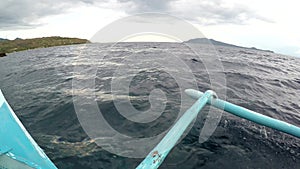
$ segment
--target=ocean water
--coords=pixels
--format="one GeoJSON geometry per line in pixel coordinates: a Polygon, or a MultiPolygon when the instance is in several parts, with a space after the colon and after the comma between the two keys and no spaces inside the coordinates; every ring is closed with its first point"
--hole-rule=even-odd
{"type": "MultiPolygon", "coordinates": [[[[96,96],[95,100],[105,118],[114,129],[123,134],[136,138],[155,136],[169,128],[174,122],[179,112],[181,99],[180,90],[186,86],[181,86],[180,82],[186,82],[188,87],[195,81],[199,90],[204,91],[211,88],[211,78],[225,78],[225,83],[216,84],[213,89],[217,91],[221,89],[227,92],[220,96],[230,102],[237,104],[266,115],[300,126],[300,62],[299,58],[250,49],[215,46],[215,51],[207,50],[207,46],[199,44],[195,46],[198,50],[199,56],[194,55],[184,44],[176,43],[121,43],[111,47],[111,44],[95,44],[64,46],[32,50],[14,53],[0,59],[0,87],[11,106],[24,125],[36,141],[59,168],[68,169],[129,168],[135,168],[143,159],[124,157],[111,153],[97,145],[93,139],[89,138],[79,123],[74,106],[74,95],[84,95],[87,90],[71,90],[75,79],[81,79],[83,84],[85,79],[94,79],[96,96]],[[120,115],[114,104],[110,91],[115,78],[124,79],[132,77],[129,88],[130,101],[137,110],[144,111],[149,110],[152,102],[147,97],[153,90],[159,88],[167,99],[164,113],[154,121],[140,124],[127,119],[120,115]],[[215,54],[218,54],[223,71],[215,70],[217,76],[211,77],[203,60],[208,60],[213,63],[215,54]],[[194,76],[189,78],[181,67],[180,59],[194,76]],[[114,72],[122,67],[120,76],[114,72]],[[83,77],[78,70],[88,72],[83,77]],[[98,68],[95,73],[91,68],[98,68]]],[[[198,139],[200,131],[206,119],[207,106],[197,118],[191,129],[178,145],[171,151],[161,168],[184,168],[188,169],[197,168],[209,169],[214,168],[250,168],[276,168],[296,169],[300,168],[300,139],[282,133],[250,122],[226,113],[222,114],[221,120],[212,136],[206,142],[199,144],[198,139]]],[[[116,98],[122,101],[124,96],[120,94],[116,98]]],[[[162,98],[153,98],[157,100],[162,98]]]]}

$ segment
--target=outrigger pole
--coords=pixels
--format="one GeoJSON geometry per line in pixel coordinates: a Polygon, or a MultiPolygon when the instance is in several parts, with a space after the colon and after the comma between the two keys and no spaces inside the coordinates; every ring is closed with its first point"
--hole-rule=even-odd
{"type": "Polygon", "coordinates": [[[207,103],[216,108],[220,109],[237,116],[251,121],[256,123],[262,125],[278,130],[296,137],[300,138],[300,128],[294,125],[263,115],[242,107],[228,102],[217,98],[215,93],[213,91],[209,90],[204,93],[196,90],[190,89],[185,90],[186,94],[195,99],[198,99],[182,116],[169,131],[160,142],[147,156],[139,165],[136,169],[157,169],[162,163],[165,158],[175,145],[191,122],[196,118],[198,114],[201,110],[207,103]]]}

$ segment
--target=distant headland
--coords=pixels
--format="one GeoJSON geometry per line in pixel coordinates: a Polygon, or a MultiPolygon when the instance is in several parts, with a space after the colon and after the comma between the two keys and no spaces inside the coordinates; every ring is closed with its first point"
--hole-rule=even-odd
{"type": "Polygon", "coordinates": [[[184,41],[184,43],[189,43],[206,44],[210,44],[218,46],[231,47],[237,48],[250,49],[257,50],[261,51],[274,53],[273,51],[269,50],[258,49],[254,47],[248,48],[249,47],[244,47],[235,45],[222,42],[212,39],[202,38],[194,38],[196,39],[191,39],[187,41],[184,41]]]}
{"type": "Polygon", "coordinates": [[[28,39],[24,39],[16,38],[15,40],[11,40],[5,39],[0,38],[0,57],[4,57],[8,53],[10,53],[25,50],[39,48],[43,48],[55,46],[78,44],[90,43],[90,41],[85,39],[73,38],[54,36],[52,37],[47,37],[28,39]]]}

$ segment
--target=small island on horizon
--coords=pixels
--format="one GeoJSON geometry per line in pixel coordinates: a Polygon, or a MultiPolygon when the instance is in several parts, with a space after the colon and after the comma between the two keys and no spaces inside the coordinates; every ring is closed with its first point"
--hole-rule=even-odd
{"type": "Polygon", "coordinates": [[[212,39],[204,38],[194,38],[196,39],[191,39],[187,41],[184,41],[184,43],[190,43],[205,44],[209,44],[217,46],[232,47],[236,48],[249,49],[262,51],[267,52],[274,53],[274,51],[262,49],[260,49],[253,47],[247,47],[239,46],[227,43],[226,43],[212,39]]]}
{"type": "Polygon", "coordinates": [[[0,38],[0,57],[4,57],[8,53],[16,52],[26,50],[38,48],[44,48],[56,46],[79,44],[90,43],[90,41],[85,39],[75,38],[63,37],[57,36],[53,36],[51,37],[47,37],[28,39],[24,39],[16,38],[15,40],[11,40],[5,39],[0,38]]]}

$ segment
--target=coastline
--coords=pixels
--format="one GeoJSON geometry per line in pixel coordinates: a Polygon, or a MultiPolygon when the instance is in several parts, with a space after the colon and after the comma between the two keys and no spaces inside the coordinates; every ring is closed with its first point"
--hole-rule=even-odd
{"type": "Polygon", "coordinates": [[[44,48],[56,46],[60,46],[78,44],[90,43],[90,41],[86,39],[75,38],[65,37],[54,36],[50,37],[46,37],[29,39],[20,39],[18,38],[14,40],[2,40],[0,43],[0,57],[4,57],[9,53],[21,51],[38,48],[44,48]]]}

